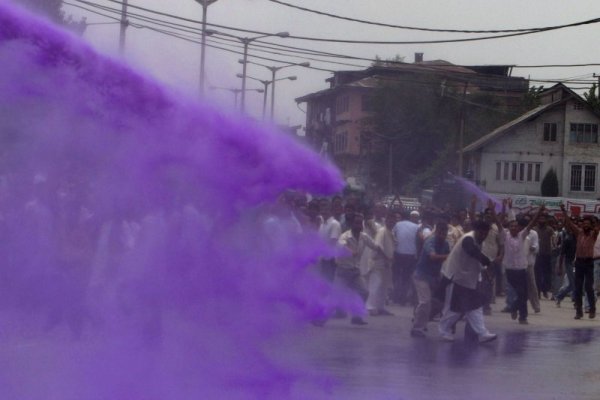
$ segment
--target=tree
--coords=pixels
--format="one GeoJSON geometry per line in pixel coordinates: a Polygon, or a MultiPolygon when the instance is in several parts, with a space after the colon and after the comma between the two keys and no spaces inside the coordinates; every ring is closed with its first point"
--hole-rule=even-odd
{"type": "Polygon", "coordinates": [[[557,174],[553,168],[550,168],[544,177],[541,183],[541,195],[544,197],[557,197],[559,194],[559,186],[557,174]]]}
{"type": "Polygon", "coordinates": [[[54,22],[62,25],[71,30],[81,34],[83,33],[86,27],[85,17],[79,21],[75,21],[71,15],[66,15],[62,8],[62,0],[12,0],[20,4],[36,13],[44,15],[54,22]]]}
{"type": "Polygon", "coordinates": [[[418,194],[422,188],[432,185],[448,171],[455,171],[457,164],[459,145],[458,135],[460,128],[461,115],[464,115],[464,132],[463,145],[467,145],[521,114],[525,106],[509,106],[504,98],[480,91],[466,92],[464,82],[451,81],[438,75],[420,75],[383,80],[381,86],[377,88],[372,101],[373,115],[364,121],[365,125],[363,131],[370,132],[370,138],[366,138],[370,144],[369,164],[370,180],[383,188],[390,186],[393,192],[400,192],[418,194]],[[391,174],[391,185],[387,182],[391,174]]]}
{"type": "Polygon", "coordinates": [[[596,93],[597,87],[598,86],[594,83],[590,89],[589,92],[583,94],[584,97],[586,101],[593,110],[597,112],[600,112],[600,99],[596,93]]]}
{"type": "Polygon", "coordinates": [[[397,55],[391,58],[382,59],[382,58],[377,55],[375,57],[375,61],[371,64],[372,66],[387,67],[392,67],[400,63],[404,63],[405,57],[398,54],[397,55]]]}
{"type": "Polygon", "coordinates": [[[441,96],[441,80],[432,76],[396,82],[387,81],[378,88],[372,100],[374,112],[371,118],[364,121],[365,125],[364,130],[370,133],[372,144],[369,156],[370,178],[380,187],[388,188],[391,174],[391,187],[387,189],[396,191],[410,182],[413,176],[427,167],[437,157],[437,153],[444,148],[449,136],[456,130],[457,103],[441,96]]]}
{"type": "Polygon", "coordinates": [[[537,86],[533,86],[529,88],[529,89],[524,98],[523,103],[524,108],[523,112],[525,112],[535,108],[540,105],[540,97],[541,93],[544,89],[544,86],[535,87],[537,86]]]}

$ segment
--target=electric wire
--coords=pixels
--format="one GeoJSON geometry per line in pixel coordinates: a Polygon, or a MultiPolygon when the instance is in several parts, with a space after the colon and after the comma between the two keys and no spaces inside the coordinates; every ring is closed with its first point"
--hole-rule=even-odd
{"type": "MultiPolygon", "coordinates": [[[[140,29],[145,28],[163,34],[198,44],[202,43],[190,37],[180,34],[139,24],[131,24],[132,27],[140,29]]],[[[528,81],[544,83],[560,83],[583,84],[593,83],[596,81],[572,81],[565,79],[530,79],[528,81]]],[[[111,23],[119,23],[120,19],[88,9],[84,7],[64,1],[65,4],[82,9],[87,11],[116,21],[111,23]]],[[[134,17],[166,27],[171,28],[170,23],[165,21],[156,21],[155,19],[137,15],[134,17]],[[166,22],[164,25],[160,22],[166,22]]],[[[249,54],[249,57],[286,64],[297,64],[290,61],[285,61],[266,57],[262,57],[249,54]]],[[[108,7],[98,5],[82,0],[74,0],[76,1],[92,5],[110,12],[120,12],[119,10],[111,9],[108,7]]],[[[327,60],[307,58],[318,62],[339,64],[353,66],[361,68],[366,68],[364,66],[353,64],[338,63],[327,60]]],[[[207,44],[208,47],[240,55],[244,53],[217,46],[207,44]]],[[[337,71],[312,66],[307,68],[333,73],[337,71]]],[[[197,29],[187,27],[191,29],[187,29],[176,28],[186,32],[196,34],[197,29]]],[[[270,52],[273,54],[290,57],[295,57],[292,55],[270,52]]],[[[584,89],[588,87],[573,86],[574,89],[584,89]]],[[[520,66],[516,65],[512,67],[535,67],[533,66],[520,66]]],[[[308,59],[305,57],[295,56],[298,58],[308,59]]],[[[228,45],[221,43],[222,47],[228,45]]],[[[218,38],[226,41],[226,38],[218,38]]],[[[260,46],[262,47],[271,48],[268,46],[260,46]]],[[[233,47],[241,48],[241,46],[235,46],[233,47]]],[[[234,39],[229,40],[234,42],[234,39]]],[[[373,60],[365,59],[371,61],[373,60]]]]}
{"type": "MultiPolygon", "coordinates": [[[[545,32],[561,29],[592,24],[600,22],[600,18],[593,19],[557,26],[550,26],[535,30],[521,32],[505,33],[500,35],[496,35],[465,38],[453,39],[426,40],[424,41],[384,41],[339,39],[313,37],[305,36],[289,35],[290,39],[304,40],[309,41],[337,43],[362,44],[397,45],[416,44],[430,44],[453,43],[460,43],[496,39],[520,36],[545,32]]],[[[128,7],[135,8],[160,15],[196,23],[200,23],[200,21],[181,17],[134,5],[128,5],[128,7]]],[[[208,23],[206,25],[214,26],[232,30],[243,31],[263,35],[272,35],[272,33],[254,31],[208,23]]],[[[74,0],[82,3],[91,4],[98,4],[83,0],[74,0]]],[[[124,4],[119,0],[105,0],[113,3],[124,4]]]]}
{"type": "Polygon", "coordinates": [[[308,8],[293,4],[279,0],[267,0],[267,1],[288,7],[315,14],[352,22],[356,22],[370,25],[401,29],[431,32],[460,33],[501,33],[524,32],[542,30],[550,28],[555,28],[564,27],[564,25],[559,25],[548,27],[537,27],[529,28],[507,29],[483,30],[450,29],[430,28],[417,27],[384,23],[343,16],[336,14],[326,12],[308,8]]]}
{"type": "MultiPolygon", "coordinates": [[[[318,53],[323,56],[345,58],[373,62],[378,61],[376,60],[367,58],[344,55],[302,48],[273,43],[265,42],[257,39],[256,43],[264,43],[272,46],[283,47],[291,49],[295,49],[318,53]]],[[[557,64],[535,65],[512,65],[513,68],[539,68],[562,67],[571,67],[600,66],[600,63],[582,63],[578,64],[557,64]]],[[[200,23],[200,21],[176,16],[169,14],[160,12],[142,7],[131,5],[127,5],[130,7],[141,9],[145,11],[186,21],[196,23],[200,23]]],[[[158,20],[150,17],[139,16],[139,14],[137,16],[155,21],[159,21],[189,30],[196,30],[201,32],[201,29],[165,21],[158,20]]],[[[105,9],[109,9],[108,7],[102,6],[95,3],[83,0],[73,0],[78,2],[87,4],[91,6],[102,7],[105,9]]],[[[260,34],[267,34],[266,32],[254,31],[239,29],[242,31],[260,34]]],[[[117,9],[110,9],[111,11],[120,15],[121,11],[117,9]]],[[[122,4],[122,2],[115,0],[105,0],[118,4],[122,4]]],[[[448,67],[455,67],[459,65],[452,65],[448,67]]],[[[225,27],[226,29],[230,29],[232,27],[225,27]]],[[[439,68],[443,68],[443,66],[436,66],[439,68]]],[[[218,25],[212,24],[214,26],[218,25]]]]}

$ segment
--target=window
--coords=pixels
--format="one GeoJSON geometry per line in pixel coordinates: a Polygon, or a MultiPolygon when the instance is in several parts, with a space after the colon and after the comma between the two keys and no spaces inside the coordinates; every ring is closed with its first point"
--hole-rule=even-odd
{"type": "Polygon", "coordinates": [[[582,166],[583,165],[572,165],[571,168],[571,181],[570,190],[573,191],[580,191],[581,189],[582,166]]]}
{"type": "Polygon", "coordinates": [[[578,123],[570,123],[570,143],[598,143],[598,124],[578,123]]]}
{"type": "Polygon", "coordinates": [[[583,110],[584,108],[584,104],[580,102],[575,102],[574,105],[574,110],[583,110]]]}
{"type": "Polygon", "coordinates": [[[349,111],[349,96],[341,96],[337,98],[336,103],[336,114],[341,114],[346,112],[349,111]]]}
{"type": "Polygon", "coordinates": [[[572,164],[571,168],[570,191],[576,191],[595,192],[596,178],[596,165],[592,164],[572,164]]]}
{"type": "Polygon", "coordinates": [[[541,174],[541,163],[531,162],[520,162],[496,161],[495,172],[496,180],[527,182],[540,182],[541,174]]]}
{"type": "Polygon", "coordinates": [[[595,165],[587,165],[585,166],[584,167],[584,191],[591,192],[595,192],[596,170],[595,165]]]}
{"type": "Polygon", "coordinates": [[[519,166],[519,181],[524,181],[525,179],[525,165],[524,163],[520,163],[519,166]]]}
{"type": "Polygon", "coordinates": [[[374,97],[371,95],[362,95],[361,98],[361,110],[365,112],[371,112],[375,111],[374,101],[374,97]]]}
{"type": "Polygon", "coordinates": [[[544,123],[544,129],[543,140],[549,142],[556,142],[557,140],[557,124],[555,123],[544,123]]]}
{"type": "Polygon", "coordinates": [[[348,141],[348,134],[347,132],[343,132],[341,133],[335,134],[334,143],[334,152],[337,153],[345,151],[347,149],[348,141]]]}

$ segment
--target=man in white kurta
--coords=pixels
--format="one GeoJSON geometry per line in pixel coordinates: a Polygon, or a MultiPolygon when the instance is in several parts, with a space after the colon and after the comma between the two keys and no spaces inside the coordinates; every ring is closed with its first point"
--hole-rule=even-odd
{"type": "MultiPolygon", "coordinates": [[[[366,248],[370,248],[376,251],[381,251],[370,237],[366,233],[362,232],[363,226],[363,215],[356,213],[352,223],[352,228],[343,233],[338,240],[338,244],[343,250],[344,254],[336,258],[337,266],[335,273],[335,283],[345,287],[358,294],[363,300],[367,300],[368,292],[367,287],[359,267],[361,258],[366,248]]],[[[351,320],[352,324],[363,325],[367,323],[358,315],[354,315],[351,320]]]]}
{"type": "Polygon", "coordinates": [[[391,212],[386,216],[385,225],[378,230],[374,241],[376,246],[383,251],[371,251],[371,257],[369,265],[368,280],[368,287],[369,295],[367,301],[367,309],[370,315],[391,315],[391,313],[385,309],[386,290],[389,285],[388,281],[391,276],[391,267],[393,260],[395,246],[393,234],[392,230],[396,223],[395,213],[391,212]]]}
{"type": "Polygon", "coordinates": [[[439,324],[439,330],[443,340],[454,341],[452,328],[464,314],[474,332],[478,335],[480,343],[487,342],[496,339],[496,335],[489,332],[485,326],[483,312],[483,299],[477,291],[477,285],[481,274],[492,262],[481,251],[481,244],[489,232],[490,224],[481,220],[475,220],[473,224],[473,231],[466,234],[457,242],[448,257],[442,269],[443,276],[450,281],[446,288],[446,293],[443,314],[439,324]]]}

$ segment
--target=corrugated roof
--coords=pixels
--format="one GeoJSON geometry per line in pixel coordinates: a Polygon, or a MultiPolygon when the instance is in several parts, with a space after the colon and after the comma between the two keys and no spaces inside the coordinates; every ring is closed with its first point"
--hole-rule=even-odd
{"type": "Polygon", "coordinates": [[[564,102],[567,99],[563,99],[555,102],[544,105],[541,105],[529,111],[515,119],[497,128],[491,132],[465,147],[462,151],[466,152],[473,151],[487,144],[501,135],[520,124],[536,117],[547,110],[556,106],[560,103],[564,102]]]}
{"type": "Polygon", "coordinates": [[[346,88],[374,88],[379,86],[380,77],[376,75],[367,77],[354,81],[331,88],[326,89],[303,96],[295,99],[296,102],[301,103],[313,98],[327,95],[346,88]]]}

